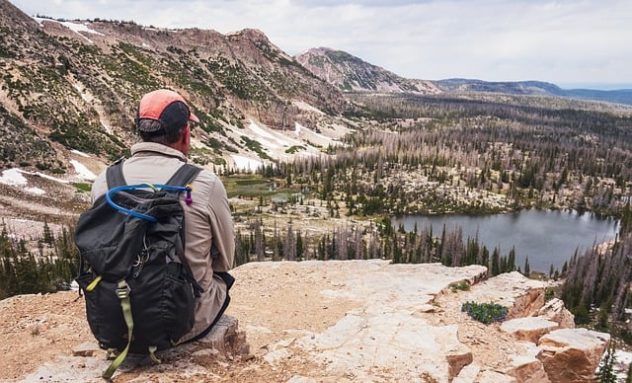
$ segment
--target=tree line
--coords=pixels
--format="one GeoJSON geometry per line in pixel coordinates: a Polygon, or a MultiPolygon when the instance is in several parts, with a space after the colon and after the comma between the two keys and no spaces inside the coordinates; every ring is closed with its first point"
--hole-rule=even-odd
{"type": "Polygon", "coordinates": [[[18,239],[7,230],[6,225],[3,225],[0,235],[0,300],[14,295],[23,294],[52,292],[69,288],[71,280],[77,275],[78,267],[78,253],[71,235],[71,230],[64,228],[56,236],[45,222],[42,237],[37,241],[37,249],[29,249],[31,244],[24,239],[18,239]]]}
{"type": "MultiPolygon", "coordinates": [[[[382,259],[390,260],[394,263],[433,263],[438,262],[446,266],[482,265],[488,267],[490,275],[494,276],[503,273],[517,270],[516,263],[516,251],[512,248],[504,255],[499,248],[490,249],[480,243],[478,237],[464,237],[461,228],[448,229],[444,226],[441,233],[433,233],[432,228],[428,228],[406,232],[402,226],[394,229],[389,218],[384,218],[369,226],[353,225],[333,228],[327,232],[307,237],[299,230],[294,230],[291,221],[285,229],[278,229],[275,224],[273,231],[266,236],[261,218],[250,223],[247,232],[238,231],[236,235],[236,249],[235,257],[237,266],[250,262],[263,261],[341,260],[382,259]]],[[[528,259],[524,267],[529,271],[528,259]]]]}

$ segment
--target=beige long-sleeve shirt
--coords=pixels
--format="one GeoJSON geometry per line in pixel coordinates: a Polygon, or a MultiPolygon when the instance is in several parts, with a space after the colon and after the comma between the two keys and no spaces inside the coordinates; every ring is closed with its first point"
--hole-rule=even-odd
{"type": "MultiPolygon", "coordinates": [[[[183,203],[185,218],[185,238],[186,242],[185,255],[195,278],[204,291],[201,298],[197,299],[194,328],[180,341],[185,341],[194,337],[209,327],[219,312],[226,297],[226,285],[218,276],[214,276],[213,272],[226,272],[233,266],[235,242],[233,224],[225,188],[217,176],[211,172],[202,170],[192,184],[192,197],[193,203],[189,206],[183,203]],[[217,248],[218,254],[211,256],[212,243],[217,248]]],[[[131,146],[132,157],[124,161],[123,174],[127,184],[137,184],[148,183],[155,184],[166,183],[171,177],[187,160],[185,155],[179,151],[161,144],[144,142],[131,146]]],[[[105,172],[102,172],[93,183],[91,196],[94,201],[108,190],[105,172]]]]}

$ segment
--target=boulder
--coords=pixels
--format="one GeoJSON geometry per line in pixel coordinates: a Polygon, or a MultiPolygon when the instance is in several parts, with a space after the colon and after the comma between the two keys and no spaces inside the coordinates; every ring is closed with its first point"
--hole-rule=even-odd
{"type": "Polygon", "coordinates": [[[542,350],[537,357],[543,364],[546,372],[551,382],[578,383],[592,381],[594,377],[594,373],[610,340],[609,334],[583,329],[560,329],[543,336],[539,341],[538,346],[542,350]]]}
{"type": "Polygon", "coordinates": [[[212,355],[230,359],[238,356],[243,357],[249,355],[250,351],[249,345],[246,340],[245,332],[238,330],[238,319],[225,315],[220,318],[220,319],[211,332],[206,336],[197,341],[192,343],[193,352],[206,349],[211,349],[216,350],[212,355]]]}
{"type": "Polygon", "coordinates": [[[537,312],[537,316],[539,316],[558,323],[560,328],[575,328],[574,316],[571,312],[566,309],[562,300],[557,298],[554,298],[545,303],[545,305],[537,312]]]}
{"type": "Polygon", "coordinates": [[[513,319],[503,322],[500,327],[501,331],[511,334],[515,339],[537,343],[540,337],[559,327],[558,323],[539,317],[526,317],[524,318],[519,318],[513,319]]]}
{"type": "Polygon", "coordinates": [[[550,383],[550,381],[542,363],[537,357],[541,350],[534,344],[529,342],[522,342],[523,352],[516,355],[510,356],[511,364],[506,374],[513,376],[520,383],[550,383]]]}

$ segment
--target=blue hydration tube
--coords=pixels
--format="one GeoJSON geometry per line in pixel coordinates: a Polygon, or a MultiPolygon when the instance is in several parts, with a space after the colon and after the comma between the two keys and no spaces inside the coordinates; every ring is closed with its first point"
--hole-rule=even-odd
{"type": "Polygon", "coordinates": [[[157,191],[158,189],[173,192],[187,192],[187,196],[185,200],[189,206],[190,204],[191,198],[190,194],[192,190],[190,186],[176,186],[160,184],[138,184],[134,185],[126,185],[113,188],[108,191],[105,196],[108,203],[111,207],[120,212],[127,215],[154,223],[158,221],[156,217],[133,210],[125,208],[117,204],[113,201],[112,196],[117,193],[138,190],[149,189],[157,191]]]}

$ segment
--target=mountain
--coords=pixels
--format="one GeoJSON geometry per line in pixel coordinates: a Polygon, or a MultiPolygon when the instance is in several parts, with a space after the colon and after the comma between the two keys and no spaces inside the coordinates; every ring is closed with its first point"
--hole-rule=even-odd
{"type": "Polygon", "coordinates": [[[456,79],[439,80],[434,83],[446,92],[487,92],[511,94],[522,95],[532,95],[539,94],[546,95],[565,96],[564,91],[554,84],[536,81],[510,82],[488,82],[480,80],[454,78],[456,79]]]}
{"type": "Polygon", "coordinates": [[[320,153],[318,145],[295,132],[298,123],[304,129],[302,135],[332,124],[347,105],[340,90],[315,76],[275,45],[261,31],[250,29],[225,35],[212,30],[188,29],[172,30],[141,26],[131,22],[95,20],[89,21],[71,21],[29,17],[6,0],[0,1],[0,168],[21,167],[64,173],[68,171],[68,152],[77,150],[105,161],[122,156],[133,139],[133,119],[141,94],[162,87],[172,88],[185,96],[201,120],[200,129],[195,129],[193,159],[202,164],[249,163],[254,167],[266,160],[287,157],[286,151],[293,146],[304,148],[303,152],[320,153]],[[274,147],[258,144],[261,135],[279,135],[274,147]]]}
{"type": "Polygon", "coordinates": [[[540,81],[491,82],[475,79],[467,79],[457,78],[435,81],[412,79],[407,79],[380,67],[369,63],[344,51],[327,48],[313,48],[302,54],[295,56],[296,60],[316,76],[337,87],[344,92],[408,93],[427,94],[484,92],[517,95],[536,95],[561,97],[609,102],[625,104],[632,104],[632,90],[615,90],[607,91],[583,89],[563,89],[554,84],[540,81]]]}
{"type": "Polygon", "coordinates": [[[343,51],[326,48],[314,48],[300,55],[296,56],[296,60],[318,77],[336,86],[343,91],[368,92],[409,93],[432,94],[441,92],[431,81],[406,79],[382,68],[366,62],[359,58],[343,51]]]}
{"type": "Polygon", "coordinates": [[[482,92],[499,93],[519,95],[541,95],[600,101],[624,104],[632,104],[632,89],[613,90],[571,89],[563,89],[556,85],[551,83],[536,81],[500,82],[489,82],[473,79],[457,79],[436,80],[435,84],[444,91],[449,92],[482,92]]]}
{"type": "Polygon", "coordinates": [[[632,105],[632,89],[610,90],[579,89],[572,89],[570,90],[565,90],[565,95],[568,97],[582,99],[595,100],[616,103],[632,105]]]}

